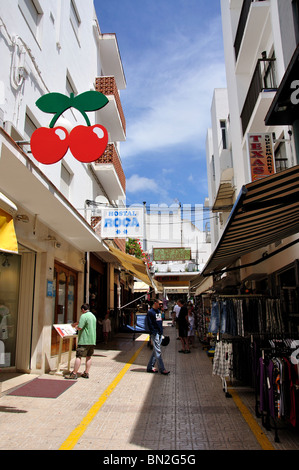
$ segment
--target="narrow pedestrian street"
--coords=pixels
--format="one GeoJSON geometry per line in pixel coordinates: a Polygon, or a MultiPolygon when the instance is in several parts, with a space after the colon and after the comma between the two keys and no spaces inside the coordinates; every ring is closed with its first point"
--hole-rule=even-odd
{"type": "MultiPolygon", "coordinates": [[[[133,342],[131,334],[118,334],[107,345],[99,344],[95,353],[89,379],[78,378],[71,386],[56,398],[17,396],[9,394],[21,388],[22,382],[34,380],[36,376],[27,375],[6,381],[7,374],[2,371],[0,376],[2,388],[0,403],[0,450],[44,450],[157,451],[182,451],[217,450],[299,450],[299,433],[286,429],[279,430],[279,443],[275,442],[273,430],[266,431],[261,422],[254,414],[255,400],[253,390],[244,386],[229,384],[229,398],[223,391],[220,377],[212,375],[212,362],[198,340],[189,354],[179,354],[180,342],[176,340],[177,332],[166,320],[164,331],[170,338],[170,344],[162,349],[165,366],[172,372],[167,376],[146,373],[146,367],[151,351],[147,344],[147,335],[141,333],[133,342]]],[[[66,381],[63,376],[44,374],[41,378],[48,380],[50,389],[52,380],[66,381]]],[[[84,370],[84,362],[79,371],[84,370]]],[[[66,373],[62,364],[62,373],[66,373]]]]}

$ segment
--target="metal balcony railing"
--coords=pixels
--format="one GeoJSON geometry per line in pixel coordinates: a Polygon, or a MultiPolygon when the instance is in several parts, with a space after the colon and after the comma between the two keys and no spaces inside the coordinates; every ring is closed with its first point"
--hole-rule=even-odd
{"type": "Polygon", "coordinates": [[[246,25],[251,5],[254,1],[267,1],[265,0],[244,0],[243,3],[242,7],[239,21],[234,45],[235,51],[235,55],[237,61],[238,57],[246,25]]]}
{"type": "Polygon", "coordinates": [[[248,125],[256,104],[259,96],[262,91],[277,91],[277,85],[275,75],[275,59],[259,59],[256,66],[245,102],[241,113],[241,117],[243,134],[245,134],[248,125]]]}

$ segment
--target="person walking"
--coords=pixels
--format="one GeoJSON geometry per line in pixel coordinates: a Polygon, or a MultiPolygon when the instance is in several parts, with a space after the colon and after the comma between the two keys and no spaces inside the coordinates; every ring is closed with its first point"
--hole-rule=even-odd
{"type": "Polygon", "coordinates": [[[188,325],[189,323],[188,330],[188,334],[189,348],[192,344],[192,347],[195,347],[194,343],[195,325],[195,320],[194,316],[193,309],[192,305],[188,305],[187,310],[188,308],[188,325]]]}
{"type": "Polygon", "coordinates": [[[82,314],[79,321],[72,324],[72,326],[78,330],[78,343],[76,351],[76,357],[75,361],[74,368],[70,375],[64,378],[71,379],[77,379],[77,374],[79,370],[81,363],[82,356],[86,358],[85,370],[81,376],[83,378],[89,378],[89,373],[91,365],[91,358],[94,353],[94,347],[96,344],[96,325],[97,321],[95,316],[90,310],[89,304],[86,303],[81,306],[81,310],[82,314]]]}
{"type": "Polygon", "coordinates": [[[188,312],[187,308],[184,303],[183,300],[179,300],[178,303],[180,310],[178,318],[179,336],[181,341],[182,347],[182,349],[178,351],[181,353],[190,353],[189,345],[188,332],[188,325],[189,327],[188,318],[188,312]]]}
{"type": "Polygon", "coordinates": [[[103,335],[105,344],[107,344],[108,343],[109,333],[111,333],[111,321],[109,317],[109,313],[111,313],[108,311],[105,316],[105,317],[103,321],[103,335]]]}
{"type": "Polygon", "coordinates": [[[153,346],[153,351],[147,366],[147,372],[151,373],[155,373],[159,371],[163,375],[167,375],[171,372],[166,370],[163,362],[161,350],[161,344],[163,337],[163,326],[162,317],[161,313],[159,309],[159,301],[160,300],[156,299],[153,304],[152,308],[148,311],[147,316],[147,320],[151,338],[153,346]],[[158,365],[158,370],[154,368],[156,361],[158,365]]]}
{"type": "MultiPolygon", "coordinates": [[[[179,303],[179,301],[177,301],[173,309],[173,310],[175,313],[174,320],[175,318],[175,325],[177,330],[179,329],[178,324],[178,319],[181,306],[180,308],[179,303]]],[[[178,335],[177,340],[181,339],[180,338],[178,335]]]]}

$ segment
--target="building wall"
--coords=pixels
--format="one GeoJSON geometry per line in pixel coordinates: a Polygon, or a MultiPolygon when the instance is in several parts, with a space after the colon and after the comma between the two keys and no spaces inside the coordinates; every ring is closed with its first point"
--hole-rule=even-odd
{"type": "MultiPolygon", "coordinates": [[[[160,212],[156,213],[155,208],[151,207],[152,211],[145,216],[145,225],[146,251],[153,260],[153,248],[169,248],[173,247],[178,248],[182,247],[187,248],[191,248],[191,259],[192,269],[196,270],[200,270],[204,265],[211,253],[211,244],[207,239],[207,235],[203,227],[203,221],[204,213],[202,207],[191,207],[191,205],[184,205],[183,208],[176,206],[171,209],[160,206],[160,212]],[[193,224],[190,218],[191,212],[197,222],[193,224]]],[[[165,272],[169,270],[178,272],[187,270],[190,262],[173,262],[164,264],[156,263],[153,269],[159,272],[165,272]]]]}
{"type": "MultiPolygon", "coordinates": [[[[278,0],[252,3],[253,7],[267,9],[262,25],[257,29],[253,30],[257,38],[251,48],[250,35],[245,37],[246,43],[240,51],[241,58],[236,59],[234,45],[241,9],[243,2],[229,2],[222,0],[221,5],[225,60],[230,120],[230,133],[234,173],[234,181],[237,196],[240,192],[242,185],[249,183],[251,179],[247,149],[247,133],[254,131],[261,132],[273,132],[277,139],[289,139],[288,126],[268,128],[263,121],[276,91],[264,93],[263,98],[269,97],[261,111],[254,114],[245,134],[243,134],[240,117],[257,62],[262,56],[264,50],[269,59],[274,51],[276,59],[275,66],[276,83],[279,84],[283,76],[295,45],[294,29],[286,26],[290,24],[291,8],[291,1],[282,2],[278,0]]],[[[286,142],[286,152],[288,160],[288,168],[294,164],[293,149],[291,145],[286,142]]],[[[278,142],[274,146],[277,148],[278,142]]]]}
{"type": "MultiPolygon", "coordinates": [[[[251,182],[251,178],[247,148],[247,134],[253,131],[261,133],[267,132],[274,136],[274,148],[276,152],[280,144],[284,145],[288,168],[296,164],[294,139],[288,133],[293,129],[289,126],[266,127],[264,120],[275,95],[275,90],[269,90],[262,92],[255,107],[252,112],[247,129],[243,134],[241,122],[241,114],[257,62],[265,51],[267,59],[275,53],[275,71],[277,88],[282,79],[296,46],[295,31],[293,25],[292,4],[291,0],[276,0],[256,2],[251,2],[251,8],[260,13],[255,16],[256,25],[252,20],[254,16],[250,16],[251,26],[247,23],[239,55],[236,59],[234,44],[243,2],[221,0],[221,6],[225,61],[227,81],[227,93],[230,124],[229,137],[232,154],[235,194],[233,198],[237,198],[243,185],[251,182]]],[[[219,153],[217,156],[217,140],[218,134],[217,117],[217,108],[221,111],[223,103],[219,95],[215,92],[211,114],[212,127],[207,134],[206,146],[209,188],[209,206],[213,205],[219,186],[218,178],[219,166],[219,153]],[[215,161],[213,167],[210,160],[213,154],[215,161]]],[[[254,267],[241,269],[239,273],[240,280],[267,277],[299,258],[298,246],[295,246],[254,267]]],[[[270,253],[274,252],[279,248],[294,240],[295,236],[275,244],[256,251],[241,258],[240,264],[246,264],[261,258],[265,252],[270,253]]],[[[215,222],[211,223],[213,248],[223,233],[215,222]]],[[[225,227],[226,219],[222,227],[225,227]]],[[[223,217],[224,213],[218,216],[223,217]]]]}
{"type": "MultiPolygon", "coordinates": [[[[5,66],[1,66],[0,77],[0,83],[4,91],[1,98],[0,107],[3,111],[4,126],[7,131],[10,122],[16,127],[21,136],[26,140],[30,139],[29,131],[26,127],[26,113],[37,127],[47,127],[54,115],[45,113],[39,110],[35,103],[40,96],[50,91],[67,94],[67,79],[71,82],[75,93],[81,93],[94,88],[95,78],[101,74],[101,65],[99,57],[99,49],[93,29],[95,25],[95,17],[93,1],[75,2],[81,21],[78,38],[75,33],[70,20],[70,2],[52,1],[46,1],[40,2],[43,13],[38,29],[37,35],[33,35],[22,13],[25,9],[25,1],[12,0],[7,7],[3,2],[0,6],[0,17],[3,23],[1,30],[0,54],[5,66]],[[12,61],[21,67],[25,76],[18,87],[12,83],[12,77],[14,70],[12,61]]],[[[75,208],[83,208],[85,199],[92,199],[101,192],[98,185],[95,189],[93,179],[87,170],[82,171],[82,163],[78,162],[69,151],[62,162],[54,165],[42,165],[32,157],[34,162],[55,185],[59,190],[62,186],[61,177],[62,165],[68,170],[71,176],[71,181],[68,197],[75,208]]],[[[78,111],[72,109],[65,112],[63,117],[56,123],[64,125],[70,129],[76,125],[86,124],[83,118],[78,111]]],[[[95,113],[88,113],[92,124],[95,124],[95,113]]],[[[24,146],[24,151],[29,150],[28,146],[24,146]]]]}
{"type": "MultiPolygon", "coordinates": [[[[86,200],[95,200],[97,196],[104,195],[100,173],[92,171],[89,165],[81,163],[73,157],[69,150],[61,161],[52,165],[44,165],[36,161],[30,151],[29,140],[35,128],[48,127],[54,115],[41,112],[35,103],[43,95],[53,91],[67,96],[73,91],[75,95],[95,89],[95,78],[102,75],[100,31],[95,12],[93,0],[82,1],[78,0],[12,0],[6,3],[0,2],[0,124],[5,130],[0,129],[0,191],[16,204],[18,211],[14,215],[16,233],[19,245],[19,253],[11,258],[20,260],[17,314],[14,309],[14,333],[16,340],[15,356],[6,366],[28,372],[43,373],[57,367],[57,356],[53,354],[52,339],[54,316],[54,298],[48,287],[54,279],[55,262],[75,272],[77,277],[77,295],[75,301],[78,310],[73,315],[78,318],[81,304],[89,298],[88,269],[86,251],[94,251],[99,257],[109,249],[93,233],[89,225],[91,213],[85,204],[86,200]],[[80,246],[76,233],[66,233],[64,216],[72,215],[72,223],[85,232],[92,245],[89,250],[87,242],[80,246]],[[45,198],[46,202],[40,214],[33,209],[37,198],[45,198]],[[20,197],[18,188],[25,180],[18,181],[23,173],[29,181],[20,197]],[[17,213],[28,217],[27,223],[17,220],[17,213]],[[7,162],[14,162],[16,171],[8,170],[7,162]],[[59,214],[51,213],[59,200],[59,214]],[[44,196],[46,189],[50,195],[48,199],[44,196]],[[19,141],[19,148],[14,142],[19,141]]],[[[56,124],[65,127],[69,132],[73,127],[87,124],[81,114],[72,108],[64,112],[56,124]]],[[[111,277],[114,267],[113,262],[107,271],[107,298],[105,302],[110,308],[114,308],[114,282],[111,277]]],[[[9,266],[4,267],[0,265],[0,297],[2,301],[1,279],[9,278],[9,266]]],[[[88,113],[91,124],[101,124],[101,113],[88,113]]],[[[105,73],[109,73],[109,59],[105,66],[105,73]]]]}

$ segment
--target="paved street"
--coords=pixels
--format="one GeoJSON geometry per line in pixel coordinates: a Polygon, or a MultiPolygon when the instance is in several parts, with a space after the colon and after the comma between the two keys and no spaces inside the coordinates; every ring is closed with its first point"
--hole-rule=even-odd
{"type": "MultiPolygon", "coordinates": [[[[146,366],[151,352],[146,343],[147,335],[140,335],[134,342],[131,335],[119,334],[108,345],[98,344],[89,379],[78,378],[77,382],[57,398],[41,398],[12,396],[7,393],[25,380],[33,380],[32,376],[22,376],[2,383],[2,395],[0,401],[0,450],[46,450],[70,449],[77,450],[169,450],[184,451],[207,450],[257,450],[268,449],[299,450],[299,434],[284,430],[279,433],[280,443],[274,442],[274,433],[261,427],[261,421],[254,418],[254,395],[251,389],[240,387],[230,390],[233,396],[228,399],[223,391],[220,378],[212,375],[212,362],[198,342],[189,355],[179,354],[180,342],[176,340],[176,330],[165,322],[165,333],[171,336],[170,344],[163,351],[165,365],[172,372],[167,376],[146,373],[146,366]]],[[[43,375],[49,380],[66,380],[56,375],[43,375]]],[[[6,376],[2,371],[1,380],[6,376]]]]}

